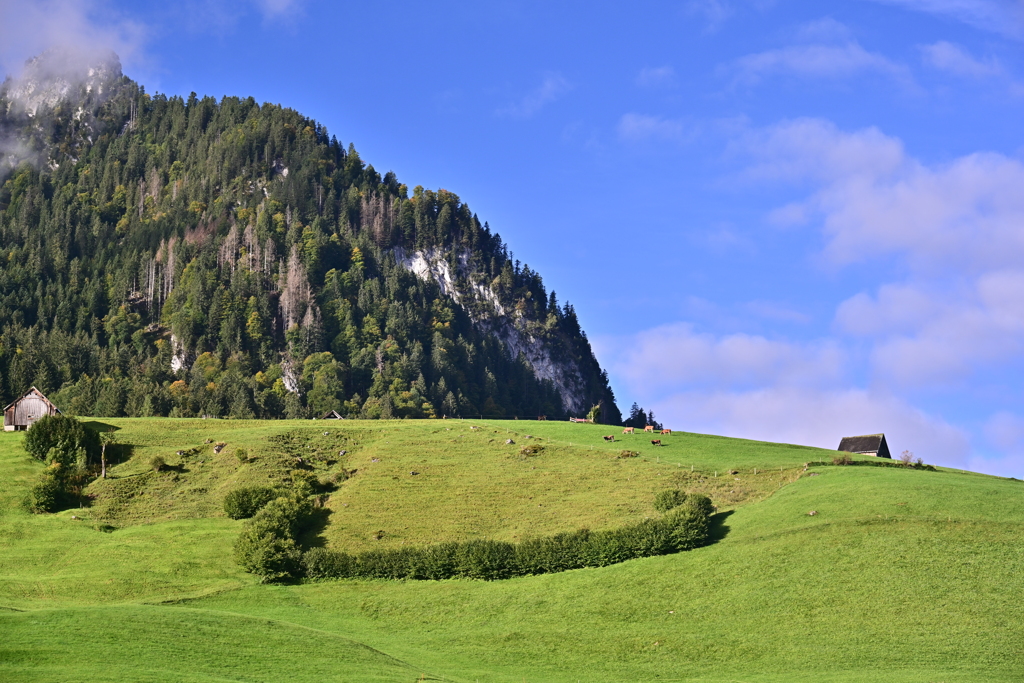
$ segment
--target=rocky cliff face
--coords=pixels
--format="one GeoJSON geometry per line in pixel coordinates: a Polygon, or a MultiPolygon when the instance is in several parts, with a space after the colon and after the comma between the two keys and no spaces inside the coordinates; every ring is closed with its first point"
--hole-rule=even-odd
{"type": "Polygon", "coordinates": [[[493,288],[469,267],[469,255],[467,251],[456,255],[456,268],[452,268],[444,253],[436,249],[407,252],[400,247],[395,249],[395,258],[398,263],[424,280],[436,283],[442,292],[466,310],[473,323],[483,332],[498,337],[512,358],[523,357],[539,379],[551,381],[559,393],[565,413],[583,416],[591,406],[587,404],[586,382],[579,361],[559,352],[558,340],[545,337],[538,325],[532,323],[516,309],[506,310],[493,288]]]}
{"type": "Polygon", "coordinates": [[[114,53],[83,53],[54,49],[28,61],[20,75],[6,80],[0,86],[0,160],[0,178],[24,162],[55,169],[64,157],[77,161],[81,148],[93,142],[100,127],[96,121],[97,110],[105,102],[122,78],[121,65],[114,53]],[[70,136],[60,128],[68,124],[75,129],[70,136]],[[58,150],[60,137],[64,147],[58,150]]]}
{"type": "MultiPolygon", "coordinates": [[[[21,75],[4,83],[7,114],[20,113],[32,118],[42,110],[55,108],[62,103],[81,105],[86,98],[99,102],[108,94],[112,83],[122,76],[120,61],[114,53],[88,54],[58,50],[50,50],[28,61],[21,75]]],[[[79,119],[86,112],[80,107],[74,116],[79,119]]]]}

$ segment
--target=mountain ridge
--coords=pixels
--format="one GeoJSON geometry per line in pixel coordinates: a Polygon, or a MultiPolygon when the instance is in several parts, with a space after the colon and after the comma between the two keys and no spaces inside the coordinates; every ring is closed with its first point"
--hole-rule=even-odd
{"type": "Polygon", "coordinates": [[[453,192],[409,187],[364,163],[352,144],[346,149],[317,122],[289,109],[248,99],[153,96],[121,73],[115,57],[102,68],[76,68],[70,77],[44,55],[30,62],[21,80],[9,79],[0,88],[0,173],[0,246],[8,255],[0,276],[0,315],[9,322],[0,338],[0,390],[10,399],[26,381],[52,393],[75,413],[104,415],[158,415],[305,416],[333,410],[352,416],[419,417],[466,414],[494,416],[583,415],[596,405],[605,422],[622,420],[610,388],[569,303],[561,306],[536,272],[512,258],[505,243],[453,192]],[[42,351],[25,359],[26,345],[42,351]]]}

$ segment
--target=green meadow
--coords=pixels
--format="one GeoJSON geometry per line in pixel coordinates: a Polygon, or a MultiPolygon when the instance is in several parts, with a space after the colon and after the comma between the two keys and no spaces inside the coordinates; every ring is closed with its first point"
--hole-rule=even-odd
{"type": "Polygon", "coordinates": [[[20,505],[43,466],[24,454],[19,433],[0,434],[0,680],[7,681],[615,681],[910,681],[915,682],[1020,681],[1024,663],[1024,482],[956,471],[831,465],[832,451],[676,432],[652,447],[650,435],[621,435],[621,428],[534,421],[255,421],[104,418],[93,425],[118,435],[109,478],[90,484],[91,505],[50,515],[30,515],[20,505]],[[337,488],[323,499],[322,521],[304,543],[351,551],[479,538],[514,540],[581,528],[608,529],[654,516],[653,495],[669,487],[708,494],[718,507],[710,544],[697,550],[606,567],[500,581],[341,581],[266,586],[234,565],[231,545],[244,524],[223,515],[225,493],[245,484],[284,486],[296,467],[337,488]],[[159,472],[149,465],[157,455],[168,465],[159,472]]]}

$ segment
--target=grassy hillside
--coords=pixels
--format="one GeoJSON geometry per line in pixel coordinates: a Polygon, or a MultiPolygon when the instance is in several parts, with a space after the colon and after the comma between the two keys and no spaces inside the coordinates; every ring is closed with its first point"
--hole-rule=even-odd
{"type": "Polygon", "coordinates": [[[831,454],[816,449],[676,433],[657,449],[641,436],[632,438],[640,457],[619,459],[620,445],[602,441],[609,428],[562,423],[445,421],[370,423],[109,420],[132,450],[99,487],[93,509],[30,517],[16,506],[39,467],[20,452],[19,435],[4,434],[0,442],[0,674],[4,680],[415,680],[418,676],[455,681],[1012,681],[1024,667],[1024,607],[1019,599],[1024,573],[1024,483],[968,473],[803,465],[831,454]],[[651,515],[652,493],[673,486],[708,492],[720,507],[714,544],[694,551],[593,569],[495,582],[455,581],[433,582],[342,581],[290,586],[263,586],[233,567],[229,548],[241,524],[223,517],[217,501],[238,482],[281,480],[300,449],[318,477],[343,468],[358,471],[330,497],[331,516],[320,540],[331,547],[350,549],[478,536],[512,538],[586,526],[604,528],[651,515]],[[157,453],[181,469],[150,475],[145,463],[157,453]],[[518,447],[527,442],[545,446],[538,456],[520,456],[518,447]],[[117,488],[134,479],[147,482],[129,497],[117,488]],[[246,447],[256,460],[240,464],[233,448],[246,447]],[[207,439],[229,444],[218,456],[208,451],[207,439]],[[196,447],[181,463],[169,456],[196,447]]]}

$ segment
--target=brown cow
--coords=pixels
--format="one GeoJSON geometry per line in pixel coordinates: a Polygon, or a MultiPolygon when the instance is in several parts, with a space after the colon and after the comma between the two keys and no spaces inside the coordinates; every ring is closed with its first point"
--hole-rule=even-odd
{"type": "Polygon", "coordinates": [[[673,430],[668,429],[664,429],[660,431],[660,434],[665,435],[671,435],[672,431],[673,430]]]}
{"type": "Polygon", "coordinates": [[[604,440],[614,442],[614,435],[608,435],[603,437],[604,440]]]}
{"type": "Polygon", "coordinates": [[[625,427],[622,433],[625,434],[634,434],[636,428],[632,427],[625,427]]]}
{"type": "Polygon", "coordinates": [[[657,440],[651,440],[651,444],[654,446],[661,446],[662,444],[661,440],[659,439],[657,440]]]}
{"type": "Polygon", "coordinates": [[[651,425],[646,425],[644,429],[645,432],[648,432],[653,433],[654,429],[655,428],[651,425]]]}

